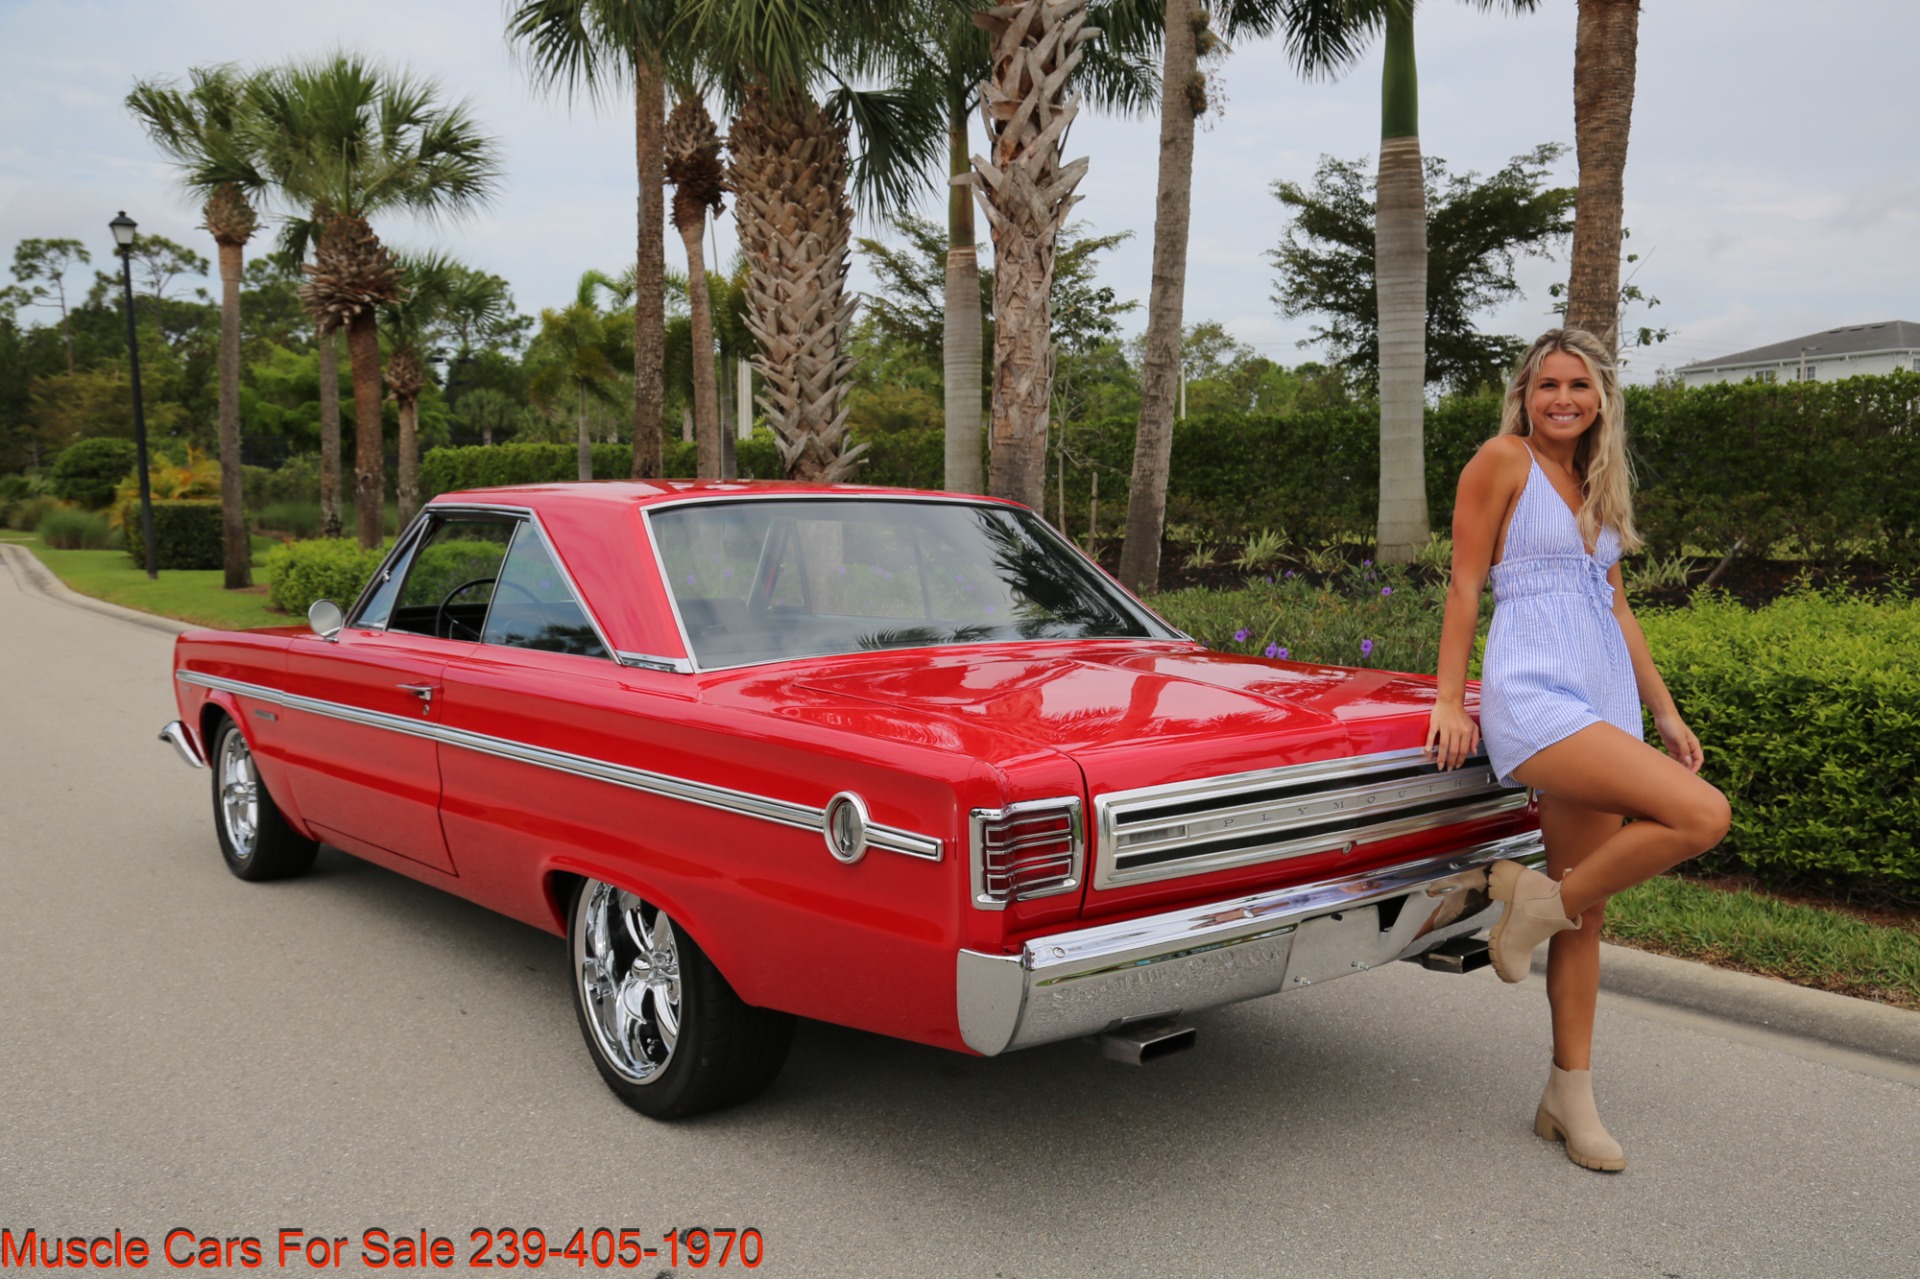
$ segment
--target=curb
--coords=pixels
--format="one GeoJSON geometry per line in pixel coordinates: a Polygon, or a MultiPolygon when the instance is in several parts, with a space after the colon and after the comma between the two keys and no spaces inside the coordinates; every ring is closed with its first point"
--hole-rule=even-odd
{"type": "MultiPolygon", "coordinates": [[[[1608,943],[1602,943],[1601,990],[1682,1008],[1723,1020],[1755,1026],[1909,1064],[1920,1065],[1920,1013],[1871,1002],[1854,997],[1797,986],[1784,981],[1608,943]]],[[[1545,948],[1535,956],[1534,972],[1545,974],[1545,948]]]]}
{"type": "Polygon", "coordinates": [[[62,582],[24,546],[11,543],[0,543],[0,561],[7,565],[23,588],[61,603],[172,635],[202,628],[96,599],[74,591],[62,582]]]}

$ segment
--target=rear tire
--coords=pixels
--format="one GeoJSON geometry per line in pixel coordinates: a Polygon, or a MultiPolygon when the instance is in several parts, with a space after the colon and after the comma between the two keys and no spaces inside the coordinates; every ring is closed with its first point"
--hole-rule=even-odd
{"type": "Polygon", "coordinates": [[[295,877],[310,870],[320,845],[301,836],[282,814],[259,777],[249,744],[234,720],[222,716],[216,723],[209,760],[212,771],[212,796],[216,829],[222,854],[229,870],[242,881],[257,882],[295,877]]]}
{"type": "Polygon", "coordinates": [[[680,1119],[744,1101],[767,1089],[782,1068],[792,1040],[794,1018],[744,1003],[693,939],[656,906],[601,881],[583,880],[575,887],[568,912],[575,1009],[588,1050],[607,1085],[625,1104],[654,1119],[680,1119]]]}

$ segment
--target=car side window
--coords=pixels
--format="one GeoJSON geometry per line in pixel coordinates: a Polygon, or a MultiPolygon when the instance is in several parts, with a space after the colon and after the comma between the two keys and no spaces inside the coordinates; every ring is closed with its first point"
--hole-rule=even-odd
{"type": "Polygon", "coordinates": [[[511,516],[455,513],[438,519],[427,531],[411,561],[388,622],[388,629],[462,640],[478,640],[483,633],[488,606],[493,599],[500,572],[519,520],[511,516]]]}
{"type": "Polygon", "coordinates": [[[598,657],[609,656],[579,600],[574,595],[537,526],[529,522],[522,525],[506,557],[493,588],[493,603],[487,617],[483,638],[485,643],[598,657]]]}
{"type": "Polygon", "coordinates": [[[418,546],[416,539],[395,556],[391,564],[377,575],[366,601],[354,621],[354,626],[378,629],[386,626],[408,569],[413,551],[418,546]]]}

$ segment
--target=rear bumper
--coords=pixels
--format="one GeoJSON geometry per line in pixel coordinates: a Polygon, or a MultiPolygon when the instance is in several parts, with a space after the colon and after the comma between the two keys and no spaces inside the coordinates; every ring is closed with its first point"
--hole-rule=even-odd
{"type": "Polygon", "coordinates": [[[1320,982],[1413,956],[1493,923],[1498,914],[1486,892],[1485,866],[1502,858],[1537,864],[1545,858],[1540,832],[1533,831],[1362,874],[1031,939],[1016,956],[960,950],[957,962],[958,1017],[963,1040],[984,1056],[1110,1030],[1129,1022],[1172,1016],[1320,982]]]}

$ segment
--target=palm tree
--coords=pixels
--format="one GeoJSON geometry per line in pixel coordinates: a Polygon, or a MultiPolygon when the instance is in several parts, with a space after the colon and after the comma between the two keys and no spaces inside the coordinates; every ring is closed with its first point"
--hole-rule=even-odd
{"type": "Polygon", "coordinates": [[[443,105],[437,83],[382,69],[355,55],[343,53],[278,71],[261,81],[250,122],[273,185],[289,209],[289,228],[296,242],[312,227],[319,229],[302,297],[326,333],[345,328],[353,383],[356,436],[355,503],[361,546],[377,547],[383,539],[384,466],[377,309],[400,299],[403,287],[398,263],[373,230],[369,217],[398,207],[430,215],[468,211],[490,198],[499,174],[493,141],[483,134],[466,104],[443,105]]]}
{"type": "Polygon", "coordinates": [[[226,590],[249,588],[251,549],[243,510],[241,436],[239,405],[240,310],[245,246],[259,224],[250,198],[266,186],[258,161],[240,126],[248,98],[248,77],[230,65],[191,69],[191,87],[185,90],[162,80],[137,82],[125,104],[163,152],[177,164],[183,185],[203,198],[203,225],[215,240],[222,286],[221,335],[218,361],[218,429],[223,525],[223,579],[226,590]]]}
{"type": "Polygon", "coordinates": [[[719,416],[714,344],[714,316],[703,245],[708,212],[721,212],[727,172],[720,158],[721,143],[711,116],[698,92],[683,92],[667,124],[664,143],[666,177],[675,187],[671,218],[683,238],[688,262],[688,293],[691,328],[692,383],[697,449],[697,475],[701,478],[720,478],[724,470],[724,440],[719,416]]]}
{"type": "Polygon", "coordinates": [[[508,36],[520,46],[536,85],[570,92],[582,88],[593,98],[609,88],[632,83],[635,118],[635,164],[639,187],[633,353],[633,478],[659,477],[662,471],[664,408],[664,135],[669,67],[684,64],[689,30],[684,0],[520,0],[508,17],[508,36]]]}
{"type": "Polygon", "coordinates": [[[605,289],[619,302],[637,293],[598,271],[588,271],[580,278],[574,303],[566,308],[542,310],[540,330],[528,352],[529,391],[536,404],[551,412],[561,407],[562,396],[570,391],[577,417],[578,479],[588,481],[593,478],[588,409],[591,403],[614,404],[617,398],[620,365],[630,358],[627,334],[631,332],[630,317],[621,312],[603,314],[596,305],[597,292],[605,289]]]}
{"type": "Polygon", "coordinates": [[[1574,81],[1578,189],[1566,318],[1567,326],[1594,332],[1610,351],[1617,351],[1620,304],[1620,245],[1622,240],[1624,175],[1637,67],[1637,31],[1641,0],[1579,0],[1574,81]]]}
{"type": "Polygon", "coordinates": [[[505,283],[461,265],[446,254],[432,253],[421,256],[403,255],[398,258],[403,280],[404,295],[379,307],[379,321],[388,338],[384,381],[398,409],[398,519],[403,528],[420,507],[419,476],[418,401],[428,382],[427,361],[433,341],[443,331],[456,329],[456,313],[470,328],[476,315],[497,312],[505,283]]]}

